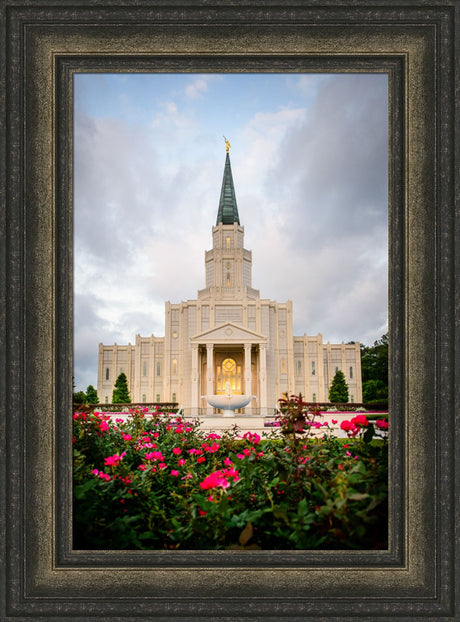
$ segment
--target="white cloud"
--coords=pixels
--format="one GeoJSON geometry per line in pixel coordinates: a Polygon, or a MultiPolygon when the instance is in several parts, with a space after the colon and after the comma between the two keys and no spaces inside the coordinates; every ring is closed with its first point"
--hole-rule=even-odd
{"type": "Polygon", "coordinates": [[[166,110],[168,114],[173,115],[177,113],[178,107],[177,109],[177,104],[173,102],[166,102],[165,105],[166,110]]]}
{"type": "Polygon", "coordinates": [[[208,90],[208,82],[204,77],[199,77],[185,87],[185,92],[187,97],[194,99],[200,96],[208,90]]]}

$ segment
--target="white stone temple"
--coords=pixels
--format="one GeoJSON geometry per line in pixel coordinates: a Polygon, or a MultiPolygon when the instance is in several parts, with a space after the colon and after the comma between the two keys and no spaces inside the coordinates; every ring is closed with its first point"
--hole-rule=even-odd
{"type": "Polygon", "coordinates": [[[182,406],[186,415],[213,413],[204,396],[224,394],[228,385],[232,394],[253,395],[251,402],[245,409],[246,414],[271,415],[283,393],[301,393],[308,402],[327,402],[329,387],[336,370],[343,370],[349,389],[350,402],[362,402],[360,343],[342,344],[323,343],[322,336],[293,336],[292,301],[281,303],[261,297],[259,290],[252,288],[252,252],[244,248],[244,228],[240,223],[227,144],[227,152],[216,224],[212,229],[212,249],[205,253],[206,287],[198,291],[196,299],[178,303],[165,302],[165,337],[136,337],[135,345],[99,345],[98,376],[97,390],[101,403],[111,403],[115,379],[122,371],[126,374],[132,401],[136,403],[175,402],[182,406]]]}

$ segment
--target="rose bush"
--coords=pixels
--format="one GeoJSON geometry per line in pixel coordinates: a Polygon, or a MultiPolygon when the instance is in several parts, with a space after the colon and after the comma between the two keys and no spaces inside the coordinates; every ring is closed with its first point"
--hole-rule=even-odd
{"type": "MultiPolygon", "coordinates": [[[[113,423],[106,414],[78,412],[74,416],[74,549],[371,549],[387,547],[387,443],[383,440],[363,441],[363,436],[340,439],[334,437],[327,423],[321,423],[323,434],[321,439],[311,438],[309,425],[302,437],[299,433],[299,398],[292,396],[295,418],[294,433],[284,435],[247,433],[239,437],[237,430],[230,430],[221,435],[204,433],[198,426],[171,414],[156,412],[148,419],[141,410],[133,410],[126,420],[118,419],[113,423]]],[[[306,423],[312,418],[302,417],[306,423]]]]}

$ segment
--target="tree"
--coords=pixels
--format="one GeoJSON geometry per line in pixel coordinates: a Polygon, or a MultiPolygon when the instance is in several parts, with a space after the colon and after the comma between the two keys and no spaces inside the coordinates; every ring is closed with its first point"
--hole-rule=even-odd
{"type": "Polygon", "coordinates": [[[89,385],[87,388],[86,393],[86,402],[89,404],[98,404],[99,400],[97,392],[93,385],[89,385]]]}
{"type": "Polygon", "coordinates": [[[388,333],[382,335],[381,339],[374,342],[373,346],[361,346],[361,367],[363,390],[363,398],[364,402],[377,401],[383,401],[388,398],[388,364],[389,342],[388,333]]]}
{"type": "Polygon", "coordinates": [[[385,386],[388,386],[388,349],[389,344],[388,333],[386,333],[370,347],[364,346],[361,347],[361,358],[362,380],[364,382],[371,380],[381,380],[385,386]]]}
{"type": "Polygon", "coordinates": [[[87,397],[84,391],[73,392],[73,403],[76,404],[85,404],[87,401],[87,397]]]}
{"type": "Polygon", "coordinates": [[[382,380],[368,380],[363,383],[363,402],[368,403],[373,401],[376,402],[383,402],[388,399],[388,387],[384,384],[382,380]]]}
{"type": "Polygon", "coordinates": [[[341,403],[348,402],[349,396],[348,386],[346,382],[345,377],[342,371],[338,370],[335,374],[332,381],[331,385],[329,389],[329,401],[333,403],[341,403]]]}
{"type": "Polygon", "coordinates": [[[123,403],[129,403],[131,402],[126,375],[122,371],[117,378],[114,386],[115,386],[112,397],[112,404],[123,403]]]}

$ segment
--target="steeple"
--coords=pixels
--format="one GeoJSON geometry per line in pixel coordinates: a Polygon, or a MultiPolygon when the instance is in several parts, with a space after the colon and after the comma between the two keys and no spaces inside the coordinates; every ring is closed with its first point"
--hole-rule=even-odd
{"type": "Polygon", "coordinates": [[[226,154],[226,158],[219,205],[216,226],[220,223],[227,225],[240,224],[234,187],[229,154],[230,143],[225,138],[227,151],[226,154]]]}
{"type": "Polygon", "coordinates": [[[198,299],[203,300],[255,300],[260,298],[260,292],[252,288],[252,252],[244,248],[244,227],[240,224],[232,176],[229,154],[230,142],[224,137],[226,144],[226,158],[218,213],[216,225],[212,229],[213,248],[205,253],[206,288],[198,291],[198,299]]]}

